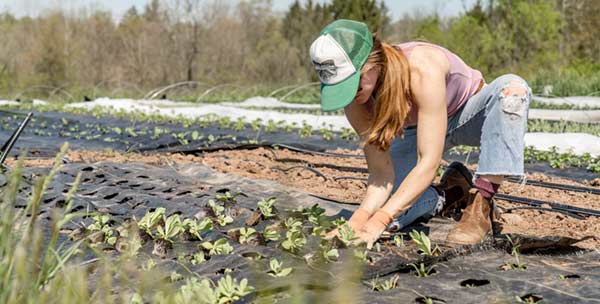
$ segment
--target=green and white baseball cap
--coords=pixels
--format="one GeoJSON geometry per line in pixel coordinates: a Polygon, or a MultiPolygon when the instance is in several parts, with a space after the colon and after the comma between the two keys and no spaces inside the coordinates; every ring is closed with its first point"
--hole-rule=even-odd
{"type": "Polygon", "coordinates": [[[357,92],[360,81],[360,70],[368,58],[373,46],[373,37],[365,23],[350,20],[340,19],[331,23],[322,30],[319,37],[313,42],[310,48],[310,55],[321,82],[321,107],[323,111],[331,111],[340,109],[351,103],[357,92]]]}

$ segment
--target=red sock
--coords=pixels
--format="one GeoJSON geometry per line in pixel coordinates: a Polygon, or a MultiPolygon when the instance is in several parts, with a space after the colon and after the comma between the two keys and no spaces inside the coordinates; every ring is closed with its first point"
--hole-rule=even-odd
{"type": "Polygon", "coordinates": [[[498,190],[500,186],[501,185],[493,183],[486,179],[480,177],[477,177],[474,183],[474,187],[478,189],[481,194],[484,198],[489,199],[493,197],[498,191],[498,190]]]}

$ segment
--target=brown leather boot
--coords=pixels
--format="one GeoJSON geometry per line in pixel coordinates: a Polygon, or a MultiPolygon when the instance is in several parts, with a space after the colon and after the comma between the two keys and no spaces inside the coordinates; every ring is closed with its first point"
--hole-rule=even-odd
{"type": "Polygon", "coordinates": [[[491,230],[492,226],[491,218],[492,204],[490,200],[486,199],[479,193],[477,189],[470,189],[470,198],[468,206],[464,209],[460,220],[447,236],[447,242],[456,244],[467,245],[480,243],[491,230]]]}
{"type": "Polygon", "coordinates": [[[435,187],[439,190],[443,192],[446,199],[444,206],[441,213],[443,216],[447,216],[455,210],[458,210],[466,207],[469,199],[469,189],[473,188],[472,179],[473,177],[469,170],[460,162],[452,162],[446,169],[439,182],[435,187]]]}

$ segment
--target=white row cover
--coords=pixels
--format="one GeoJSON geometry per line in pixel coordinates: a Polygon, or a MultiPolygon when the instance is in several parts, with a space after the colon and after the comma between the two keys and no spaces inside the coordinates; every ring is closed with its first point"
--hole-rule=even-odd
{"type": "MultiPolygon", "coordinates": [[[[211,114],[221,117],[227,116],[235,120],[241,117],[247,121],[252,121],[260,118],[264,124],[271,120],[277,122],[282,120],[289,124],[295,123],[300,127],[303,122],[316,129],[322,128],[324,124],[333,130],[339,131],[343,128],[351,128],[346,118],[340,115],[330,116],[303,114],[290,114],[264,110],[250,110],[228,105],[218,104],[201,105],[189,103],[177,103],[170,101],[115,99],[102,98],[91,102],[75,103],[66,106],[91,109],[98,106],[127,111],[137,111],[149,114],[158,114],[175,117],[180,116],[190,118],[196,118],[211,114]]],[[[595,156],[600,155],[600,137],[583,133],[528,133],[525,137],[526,145],[533,146],[539,150],[548,150],[554,146],[561,152],[572,152],[576,154],[590,153],[595,156]]]]}

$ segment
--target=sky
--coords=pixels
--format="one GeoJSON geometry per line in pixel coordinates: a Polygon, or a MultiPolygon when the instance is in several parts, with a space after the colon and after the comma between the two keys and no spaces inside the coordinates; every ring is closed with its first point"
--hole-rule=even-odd
{"type": "MultiPolygon", "coordinates": [[[[115,17],[119,18],[129,8],[135,5],[141,10],[151,0],[0,0],[0,11],[7,11],[20,17],[26,15],[35,16],[46,10],[60,7],[75,11],[82,9],[93,9],[98,8],[112,11],[115,17]]],[[[383,0],[389,9],[393,20],[395,20],[406,14],[418,13],[425,14],[436,11],[443,16],[451,16],[458,15],[473,4],[477,0],[383,0]]],[[[285,11],[294,0],[273,0],[273,8],[277,11],[285,11]]],[[[233,4],[241,0],[220,0],[229,2],[233,4]]],[[[316,0],[320,2],[327,2],[327,0],[316,0]]]]}

